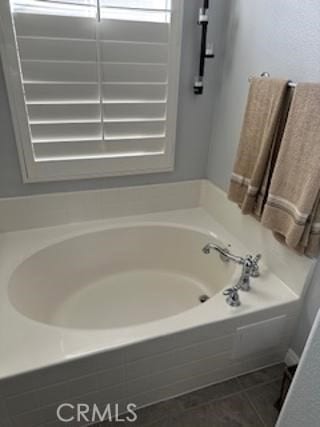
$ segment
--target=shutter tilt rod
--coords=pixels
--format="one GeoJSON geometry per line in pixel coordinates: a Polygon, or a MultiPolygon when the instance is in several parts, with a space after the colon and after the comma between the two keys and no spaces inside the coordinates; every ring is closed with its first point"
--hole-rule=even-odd
{"type": "Polygon", "coordinates": [[[199,11],[198,24],[202,26],[201,43],[200,56],[199,73],[195,80],[194,87],[194,93],[198,95],[203,94],[203,80],[205,68],[205,60],[208,58],[214,58],[213,50],[207,46],[207,34],[209,19],[208,13],[209,5],[209,0],[203,0],[203,7],[199,11]]]}

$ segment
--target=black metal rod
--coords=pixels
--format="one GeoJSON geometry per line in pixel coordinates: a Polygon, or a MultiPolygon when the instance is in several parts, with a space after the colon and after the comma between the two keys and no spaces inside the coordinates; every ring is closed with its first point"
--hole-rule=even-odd
{"type": "Polygon", "coordinates": [[[207,38],[208,22],[203,22],[202,25],[201,44],[200,59],[199,72],[199,76],[201,79],[204,75],[205,65],[206,54],[207,44],[207,38]]]}
{"type": "Polygon", "coordinates": [[[205,69],[205,62],[207,57],[213,57],[213,55],[208,55],[207,48],[207,43],[208,23],[208,19],[201,19],[201,15],[205,16],[207,17],[209,6],[209,0],[203,0],[203,7],[200,12],[199,17],[199,24],[202,28],[201,37],[200,58],[199,67],[199,73],[196,82],[194,86],[194,94],[203,94],[203,80],[205,69]]]}

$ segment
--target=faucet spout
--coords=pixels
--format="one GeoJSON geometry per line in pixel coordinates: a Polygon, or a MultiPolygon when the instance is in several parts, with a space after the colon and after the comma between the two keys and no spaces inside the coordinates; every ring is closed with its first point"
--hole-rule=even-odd
{"type": "Polygon", "coordinates": [[[214,250],[218,252],[222,261],[224,262],[228,262],[230,253],[228,249],[213,243],[209,243],[205,246],[204,246],[202,250],[204,254],[210,254],[211,250],[214,250]]]}
{"type": "Polygon", "coordinates": [[[227,262],[231,261],[235,262],[239,264],[242,264],[242,258],[232,254],[229,250],[230,249],[221,246],[217,244],[209,243],[201,250],[206,254],[210,254],[211,250],[214,250],[218,252],[222,261],[227,262]]]}
{"type": "Polygon", "coordinates": [[[243,257],[234,255],[230,252],[228,248],[225,248],[217,244],[209,243],[201,250],[206,254],[210,254],[211,250],[214,250],[218,252],[222,261],[226,263],[231,261],[241,265],[242,267],[242,272],[238,282],[234,288],[237,290],[250,291],[250,277],[257,277],[260,275],[259,266],[259,262],[261,258],[260,254],[254,257],[250,255],[243,257]]]}

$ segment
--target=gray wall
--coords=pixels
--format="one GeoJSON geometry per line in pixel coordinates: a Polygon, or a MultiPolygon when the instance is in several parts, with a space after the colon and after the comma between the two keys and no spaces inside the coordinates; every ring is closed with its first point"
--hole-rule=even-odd
{"type": "Polygon", "coordinates": [[[225,0],[225,8],[229,8],[229,14],[226,15],[223,45],[223,55],[218,58],[220,71],[219,80],[215,82],[214,93],[215,105],[214,109],[213,128],[207,173],[209,178],[222,188],[226,189],[232,168],[235,152],[238,142],[248,88],[248,76],[257,75],[266,70],[273,76],[283,77],[298,81],[320,81],[320,9],[319,0],[225,0]]]}
{"type": "MultiPolygon", "coordinates": [[[[267,71],[273,76],[285,77],[297,81],[320,81],[320,9],[319,0],[225,0],[225,27],[224,38],[220,47],[223,53],[220,57],[217,65],[220,73],[214,88],[215,103],[213,121],[213,127],[208,164],[207,175],[215,184],[226,190],[230,175],[238,142],[248,88],[248,75],[259,75],[262,71],[267,71]]],[[[304,306],[297,332],[292,344],[294,349],[300,354],[320,302],[320,264],[317,269],[305,300],[304,306]]]]}
{"type": "MultiPolygon", "coordinates": [[[[183,40],[180,87],[179,110],[177,128],[176,163],[174,172],[112,178],[97,179],[51,183],[27,184],[22,183],[10,113],[1,65],[0,68],[0,197],[7,197],[43,193],[81,190],[165,182],[193,179],[205,177],[208,147],[210,138],[212,113],[213,104],[212,99],[216,62],[209,61],[206,85],[207,90],[203,96],[194,96],[192,90],[193,81],[198,67],[200,39],[200,29],[196,24],[199,6],[203,0],[185,0],[185,7],[183,40]]],[[[216,34],[218,26],[213,22],[212,29],[216,34]]],[[[219,16],[215,14],[213,19],[217,20],[219,16]]]]}
{"type": "Polygon", "coordinates": [[[320,261],[319,259],[313,276],[312,282],[309,287],[303,303],[303,306],[299,321],[297,330],[293,338],[292,347],[298,355],[301,355],[303,349],[316,315],[320,307],[320,261]]]}

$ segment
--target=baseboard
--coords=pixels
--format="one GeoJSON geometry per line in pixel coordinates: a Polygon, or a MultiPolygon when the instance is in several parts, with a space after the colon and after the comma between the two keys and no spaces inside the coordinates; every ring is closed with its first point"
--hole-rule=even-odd
{"type": "Polygon", "coordinates": [[[300,360],[300,358],[295,352],[292,348],[289,348],[285,357],[285,364],[288,366],[290,366],[298,364],[300,360]]]}

